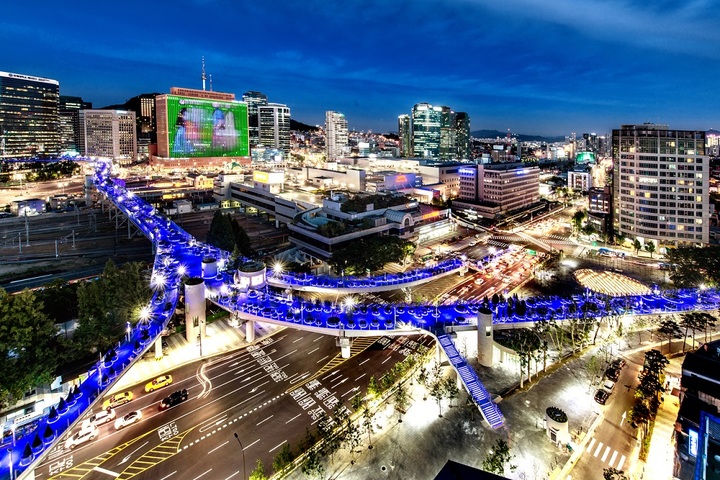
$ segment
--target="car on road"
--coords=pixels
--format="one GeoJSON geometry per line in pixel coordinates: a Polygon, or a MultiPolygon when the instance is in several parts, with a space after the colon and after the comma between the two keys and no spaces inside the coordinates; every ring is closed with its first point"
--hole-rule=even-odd
{"type": "Polygon", "coordinates": [[[597,390],[594,396],[594,400],[598,403],[602,405],[604,405],[609,397],[609,392],[603,389],[598,389],[600,390],[597,390]]]}
{"type": "Polygon", "coordinates": [[[620,368],[611,367],[606,370],[605,374],[607,378],[615,382],[619,379],[620,373],[620,368]]]}
{"type": "Polygon", "coordinates": [[[175,406],[184,401],[188,399],[188,392],[185,388],[177,391],[166,397],[160,402],[159,406],[159,410],[164,410],[175,406]]]}
{"type": "Polygon", "coordinates": [[[110,397],[103,402],[102,409],[106,410],[109,408],[115,408],[129,402],[133,399],[133,392],[126,392],[118,393],[110,397]]]}
{"type": "Polygon", "coordinates": [[[66,440],[65,445],[65,449],[73,449],[78,446],[82,444],[95,439],[98,435],[98,430],[96,426],[91,426],[88,428],[83,428],[79,431],[66,440]]]}
{"type": "Polygon", "coordinates": [[[609,392],[607,393],[612,393],[612,390],[613,392],[615,386],[615,382],[607,378],[603,384],[603,388],[609,392]]]}
{"type": "Polygon", "coordinates": [[[120,418],[116,420],[114,425],[116,430],[120,430],[125,427],[131,425],[140,421],[142,417],[142,414],[140,410],[136,410],[138,411],[133,411],[120,418]]]}
{"type": "Polygon", "coordinates": [[[145,392],[152,392],[155,390],[166,386],[172,384],[173,380],[172,375],[163,375],[156,378],[150,382],[146,384],[145,388],[145,392]]]}
{"type": "Polygon", "coordinates": [[[619,370],[623,368],[626,364],[625,360],[621,358],[616,358],[610,363],[611,368],[616,368],[619,370]]]}
{"type": "Polygon", "coordinates": [[[116,414],[115,409],[109,408],[104,410],[101,410],[93,414],[88,418],[84,420],[82,424],[83,428],[89,428],[92,426],[97,426],[102,425],[111,421],[116,418],[116,414]]]}

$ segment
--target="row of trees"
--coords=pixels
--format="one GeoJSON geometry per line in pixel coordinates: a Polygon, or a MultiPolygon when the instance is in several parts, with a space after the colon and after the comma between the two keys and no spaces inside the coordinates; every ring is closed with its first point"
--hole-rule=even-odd
{"type": "Polygon", "coordinates": [[[708,285],[720,285],[720,246],[709,246],[702,248],[686,247],[668,248],[665,254],[665,260],[670,266],[670,279],[677,288],[692,288],[697,287],[703,284],[708,285]]]}
{"type": "Polygon", "coordinates": [[[71,284],[61,281],[56,281],[37,291],[26,290],[16,295],[10,295],[0,288],[0,405],[8,405],[21,398],[26,391],[44,384],[49,384],[65,365],[89,358],[96,358],[97,352],[105,352],[122,338],[127,324],[135,325],[140,319],[140,309],[149,302],[152,293],[148,285],[149,268],[143,263],[126,263],[119,268],[110,260],[101,275],[93,281],[71,284]],[[68,335],[60,329],[59,324],[77,319],[77,325],[73,335],[68,335]]]}
{"type": "Polygon", "coordinates": [[[234,257],[244,256],[245,257],[250,257],[254,254],[249,236],[235,218],[229,213],[224,213],[218,209],[213,216],[206,238],[207,243],[214,246],[229,252],[232,252],[234,257]]]}
{"type": "Polygon", "coordinates": [[[685,352],[688,338],[688,333],[691,333],[691,345],[694,346],[695,342],[695,337],[697,332],[704,332],[706,343],[708,340],[708,333],[715,327],[717,320],[714,316],[706,312],[691,311],[681,314],[679,323],[674,317],[670,316],[666,317],[659,322],[657,329],[658,333],[668,340],[668,353],[672,353],[672,345],[671,343],[673,338],[683,338],[683,352],[685,352]]]}
{"type": "Polygon", "coordinates": [[[635,403],[629,416],[628,420],[632,425],[641,429],[641,440],[644,447],[643,449],[646,453],[649,442],[649,433],[660,403],[660,396],[665,391],[664,387],[665,379],[665,368],[669,364],[669,360],[658,350],[654,349],[646,352],[643,369],[639,375],[640,382],[636,390],[635,399],[635,403]]]}
{"type": "Polygon", "coordinates": [[[334,252],[328,262],[337,274],[344,273],[348,275],[361,275],[382,269],[386,264],[394,262],[401,263],[413,255],[416,247],[413,243],[394,236],[361,238],[349,246],[334,252]]]}

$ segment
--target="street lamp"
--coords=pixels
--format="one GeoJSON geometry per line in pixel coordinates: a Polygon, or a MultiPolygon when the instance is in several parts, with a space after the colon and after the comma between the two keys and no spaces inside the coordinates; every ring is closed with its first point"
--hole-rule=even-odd
{"type": "Polygon", "coordinates": [[[246,461],[245,459],[244,448],[238,434],[235,431],[234,435],[240,446],[243,458],[243,480],[247,478],[246,471],[246,461]]]}

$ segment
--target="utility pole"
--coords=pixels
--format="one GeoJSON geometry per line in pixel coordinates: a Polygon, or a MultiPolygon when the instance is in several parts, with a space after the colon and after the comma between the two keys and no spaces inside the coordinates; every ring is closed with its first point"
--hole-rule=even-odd
{"type": "Polygon", "coordinates": [[[18,232],[19,240],[19,253],[22,254],[22,239],[21,232],[18,232]]]}
{"type": "Polygon", "coordinates": [[[27,209],[25,209],[25,219],[26,239],[26,246],[30,246],[29,241],[29,225],[28,220],[27,209]]]}

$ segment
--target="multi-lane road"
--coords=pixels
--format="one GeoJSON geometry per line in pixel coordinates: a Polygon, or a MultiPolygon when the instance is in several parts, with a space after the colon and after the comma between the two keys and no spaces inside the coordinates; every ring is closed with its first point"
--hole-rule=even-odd
{"type": "Polygon", "coordinates": [[[286,443],[296,452],[308,429],[313,429],[323,413],[332,416],[334,409],[341,404],[349,408],[351,398],[358,393],[364,395],[371,375],[378,379],[409,354],[427,352],[433,343],[430,336],[356,339],[352,349],[355,355],[348,360],[341,359],[334,338],[300,331],[285,330],[250,347],[225,355],[190,364],[172,371],[174,383],[152,393],[144,393],[142,384],[133,388],[134,400],[116,409],[118,418],[134,410],[142,411],[142,421],[116,432],[112,421],[99,427],[100,433],[97,439],[71,450],[65,449],[63,440],[36,470],[35,478],[105,479],[109,478],[188,479],[210,478],[217,479],[243,478],[243,469],[249,474],[259,458],[269,471],[275,457],[286,443]],[[162,412],[157,409],[160,400],[174,391],[188,389],[189,400],[162,412]]]}

